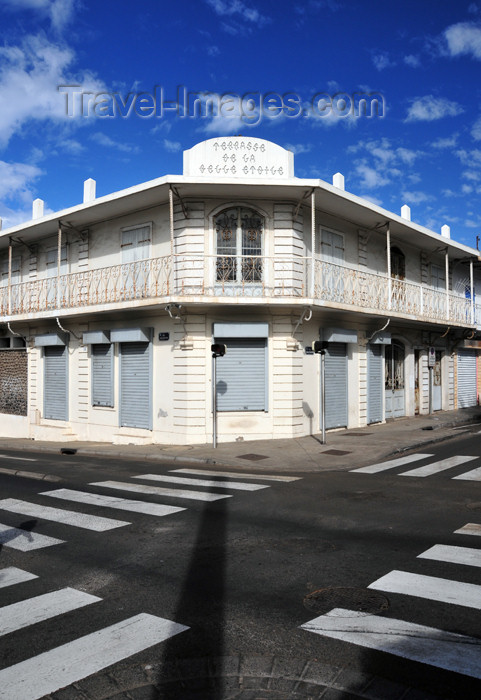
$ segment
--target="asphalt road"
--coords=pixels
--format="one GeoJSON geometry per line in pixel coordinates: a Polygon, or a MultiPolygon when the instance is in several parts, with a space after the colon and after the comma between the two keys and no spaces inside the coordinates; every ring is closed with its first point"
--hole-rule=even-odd
{"type": "MultiPolygon", "coordinates": [[[[80,698],[240,698],[353,697],[392,698],[480,698],[481,684],[471,672],[459,673],[439,667],[447,665],[440,641],[428,663],[408,659],[421,632],[410,630],[407,643],[389,621],[389,638],[398,637],[393,654],[363,646],[369,635],[360,616],[361,641],[334,639],[300,627],[336,609],[371,613],[368,619],[395,620],[440,630],[427,636],[440,639],[445,631],[472,638],[467,643],[456,637],[457,655],[478,654],[478,674],[481,667],[481,566],[440,560],[455,547],[481,550],[479,537],[455,532],[468,523],[481,524],[481,481],[453,479],[481,466],[481,436],[475,434],[426,449],[427,457],[375,473],[349,471],[297,474],[294,482],[248,479],[248,471],[231,481],[267,487],[251,491],[137,478],[146,474],[189,479],[213,480],[209,475],[173,472],[174,466],[84,457],[11,452],[0,457],[0,466],[59,475],[63,481],[56,483],[0,475],[0,523],[5,526],[0,547],[0,700],[29,700],[46,696],[61,700],[80,698]],[[132,620],[141,614],[170,621],[189,629],[170,627],[161,643],[142,626],[134,650],[120,651],[118,660],[109,665],[102,659],[104,649],[116,648],[113,640],[101,638],[98,652],[92,634],[132,620]],[[44,494],[62,489],[183,508],[162,516],[85,503],[44,494]],[[41,620],[46,594],[65,589],[96,597],[72,603],[72,609],[41,620]],[[112,519],[126,523],[101,531],[50,520],[52,513],[50,508],[110,519],[94,527],[111,527],[112,519]],[[401,473],[460,456],[477,458],[435,472],[430,466],[427,475],[401,473]],[[64,663],[77,677],[67,683],[55,680],[57,650],[71,654],[64,663]],[[21,602],[30,601],[23,628],[9,627],[1,613],[10,612],[14,620],[21,619],[21,602]],[[83,637],[100,669],[93,673],[79,646],[69,644],[83,637]],[[38,577],[7,585],[6,571],[18,569],[38,577]],[[132,485],[176,489],[173,495],[131,492],[132,485]],[[29,547],[38,535],[63,540],[37,549],[15,549],[17,545],[29,547]],[[208,502],[179,495],[182,490],[228,496],[208,502]],[[460,598],[455,582],[467,583],[468,604],[460,598]],[[429,592],[434,578],[446,581],[440,594],[429,592]],[[401,576],[390,572],[408,573],[407,590],[399,590],[401,576]],[[438,544],[432,559],[418,557],[438,544]],[[121,481],[119,489],[98,482],[121,481]]],[[[124,636],[131,641],[137,639],[133,626],[124,636]]]]}

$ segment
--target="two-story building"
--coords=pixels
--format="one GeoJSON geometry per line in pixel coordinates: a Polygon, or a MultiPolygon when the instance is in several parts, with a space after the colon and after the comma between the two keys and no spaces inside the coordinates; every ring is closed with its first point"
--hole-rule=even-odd
{"type": "Polygon", "coordinates": [[[42,200],[34,201],[32,221],[0,232],[0,435],[38,439],[177,444],[202,443],[212,440],[213,403],[211,343],[226,343],[228,353],[217,360],[218,440],[294,437],[342,427],[353,428],[408,415],[475,405],[478,401],[477,349],[481,318],[475,292],[481,288],[479,252],[452,240],[446,225],[439,234],[413,223],[406,205],[399,216],[345,191],[343,175],[336,173],[332,185],[320,180],[295,178],[293,153],[265,140],[243,137],[221,137],[202,142],[184,153],[184,174],[165,176],[97,199],[94,180],[86,180],[82,204],[44,216],[42,200]],[[325,412],[321,408],[321,360],[311,349],[315,339],[325,341],[325,412]]]}

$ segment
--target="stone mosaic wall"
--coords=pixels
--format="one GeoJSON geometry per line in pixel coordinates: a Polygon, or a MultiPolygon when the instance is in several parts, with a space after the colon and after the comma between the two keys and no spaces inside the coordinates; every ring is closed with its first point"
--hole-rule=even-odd
{"type": "Polygon", "coordinates": [[[14,350],[10,349],[8,350],[0,350],[0,413],[27,416],[28,389],[27,353],[24,349],[14,350]]]}

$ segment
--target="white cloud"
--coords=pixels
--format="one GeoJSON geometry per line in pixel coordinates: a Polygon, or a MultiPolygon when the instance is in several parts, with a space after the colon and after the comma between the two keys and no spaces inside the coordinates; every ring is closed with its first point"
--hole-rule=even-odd
{"type": "Polygon", "coordinates": [[[392,67],[396,65],[396,63],[392,61],[389,57],[388,53],[382,52],[383,53],[374,54],[372,57],[372,61],[375,67],[379,72],[387,68],[392,67]]]}
{"type": "Polygon", "coordinates": [[[233,35],[242,34],[255,28],[261,28],[272,20],[268,17],[261,14],[257,8],[248,6],[241,0],[205,0],[207,3],[219,17],[228,18],[229,22],[223,21],[222,26],[225,31],[233,35]]]}
{"type": "Polygon", "coordinates": [[[371,189],[384,186],[390,183],[390,179],[379,170],[368,165],[366,161],[362,161],[357,164],[355,170],[360,179],[360,186],[364,188],[371,189]]]}
{"type": "Polygon", "coordinates": [[[409,66],[413,68],[418,68],[421,64],[420,58],[416,56],[411,54],[409,55],[404,56],[404,63],[409,66]]]}
{"type": "Polygon", "coordinates": [[[116,150],[124,152],[135,153],[139,151],[138,147],[131,145],[127,143],[116,141],[102,132],[97,132],[90,135],[91,140],[100,145],[105,147],[112,148],[116,150]]]}
{"type": "Polygon", "coordinates": [[[402,196],[403,200],[409,204],[417,204],[428,201],[432,199],[432,197],[423,192],[419,191],[403,191],[402,196]]]}
{"type": "Polygon", "coordinates": [[[470,22],[462,22],[450,26],[444,31],[444,35],[447,45],[447,51],[449,55],[454,56],[467,55],[481,61],[481,25],[470,22]]]}
{"type": "Polygon", "coordinates": [[[72,19],[77,2],[77,0],[3,0],[3,5],[12,11],[16,11],[33,10],[38,12],[42,15],[48,17],[53,28],[58,31],[62,30],[72,19]]]}
{"type": "Polygon", "coordinates": [[[457,144],[459,134],[455,132],[452,136],[443,138],[441,137],[432,142],[431,145],[434,148],[441,150],[455,147],[457,144]]]}
{"type": "Polygon", "coordinates": [[[18,199],[24,202],[30,202],[33,200],[31,188],[36,179],[43,173],[37,166],[20,163],[10,163],[0,160],[0,200],[11,201],[18,199]]]}
{"type": "Polygon", "coordinates": [[[181,150],[182,146],[180,142],[167,139],[164,139],[163,142],[164,148],[168,151],[174,153],[172,152],[177,152],[181,150]]]}
{"type": "Polygon", "coordinates": [[[479,117],[473,125],[471,131],[471,135],[474,140],[477,141],[481,140],[481,117],[479,117]]]}
{"type": "Polygon", "coordinates": [[[73,77],[69,71],[75,57],[71,49],[52,43],[44,36],[26,36],[20,46],[0,46],[0,105],[0,145],[6,145],[13,134],[20,131],[28,121],[43,120],[63,121],[72,123],[72,119],[67,117],[66,104],[66,96],[58,91],[58,85],[81,84],[80,90],[98,92],[106,89],[92,74],[86,71],[73,77]]]}
{"type": "Polygon", "coordinates": [[[456,102],[444,98],[436,97],[432,95],[428,95],[423,97],[413,99],[409,108],[407,116],[405,121],[432,121],[441,119],[446,117],[459,115],[464,112],[464,108],[456,102]]]}
{"type": "Polygon", "coordinates": [[[312,148],[310,145],[306,144],[285,144],[285,149],[292,151],[295,155],[305,153],[311,152],[312,148]]]}

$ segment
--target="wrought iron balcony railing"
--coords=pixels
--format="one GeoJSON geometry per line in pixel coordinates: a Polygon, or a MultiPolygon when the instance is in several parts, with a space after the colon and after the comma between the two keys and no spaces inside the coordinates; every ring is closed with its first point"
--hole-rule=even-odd
{"type": "Polygon", "coordinates": [[[311,303],[377,313],[382,312],[429,322],[481,327],[481,307],[464,296],[415,283],[390,278],[386,275],[342,264],[298,256],[284,257],[179,254],[61,275],[0,287],[0,312],[3,318],[15,318],[63,310],[88,309],[94,312],[99,305],[128,305],[138,300],[166,301],[174,297],[222,299],[243,298],[258,298],[266,302],[270,299],[294,299],[311,303]]]}

